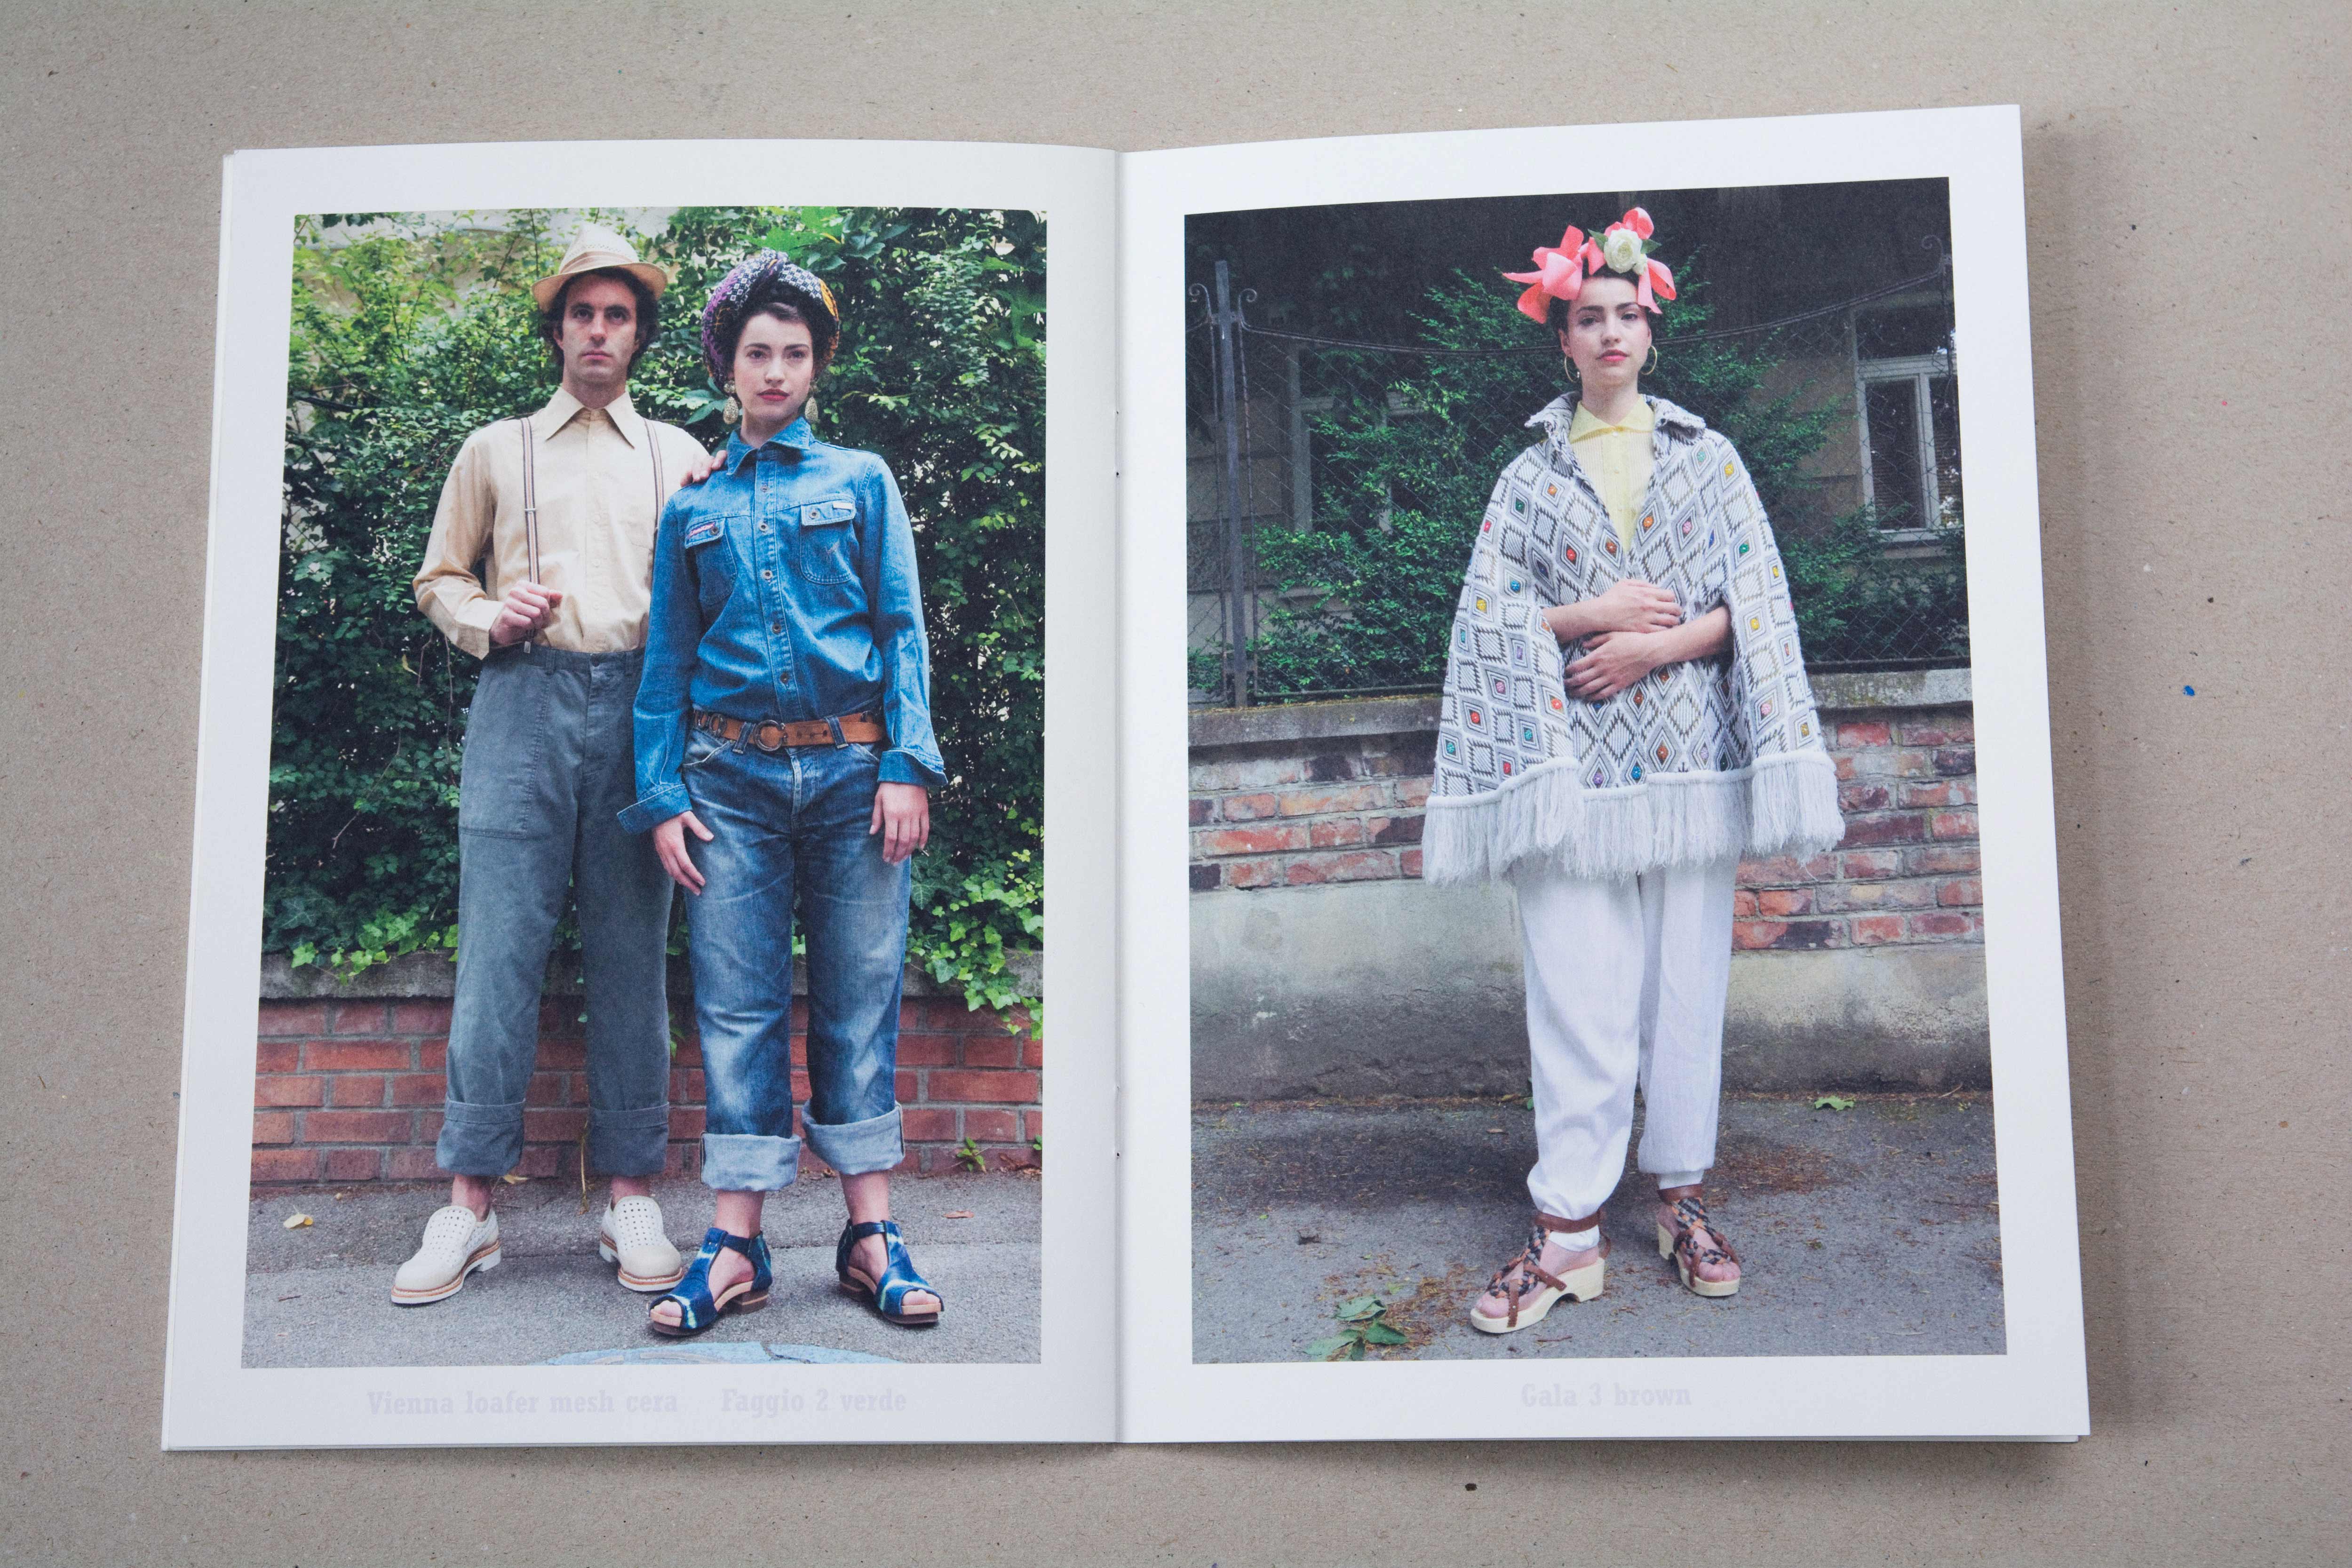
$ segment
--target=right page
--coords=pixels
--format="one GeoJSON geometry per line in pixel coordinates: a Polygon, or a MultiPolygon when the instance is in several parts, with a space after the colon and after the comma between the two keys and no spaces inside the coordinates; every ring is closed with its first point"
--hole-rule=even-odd
{"type": "Polygon", "coordinates": [[[2051,785],[2019,119],[1997,108],[1368,138],[1134,154],[1121,160],[1121,1436],[1131,1440],[1593,1436],[2076,1437],[2087,1430],[2051,785]]]}

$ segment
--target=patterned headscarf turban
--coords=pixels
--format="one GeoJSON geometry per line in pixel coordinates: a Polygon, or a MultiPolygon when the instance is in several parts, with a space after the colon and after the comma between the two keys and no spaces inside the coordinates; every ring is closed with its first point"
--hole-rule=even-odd
{"type": "Polygon", "coordinates": [[[824,280],[778,250],[761,250],[737,265],[714,289],[703,311],[700,339],[712,379],[723,384],[731,373],[729,353],[748,310],[759,300],[782,293],[798,297],[790,301],[823,318],[830,331],[824,331],[816,366],[820,373],[830,363],[837,342],[840,318],[835,298],[824,280]]]}

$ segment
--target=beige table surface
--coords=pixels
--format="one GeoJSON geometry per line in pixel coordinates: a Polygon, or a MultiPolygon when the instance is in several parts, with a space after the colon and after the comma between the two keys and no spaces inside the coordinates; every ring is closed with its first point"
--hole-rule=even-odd
{"type": "Polygon", "coordinates": [[[1548,5],[770,4],[11,4],[0,11],[0,223],[16,297],[1,316],[5,729],[0,1220],[11,1274],[0,1349],[0,1561],[58,1563],[593,1563],[613,1562],[1041,1563],[2314,1563],[2347,1558],[2347,1123],[2348,649],[2347,225],[2347,27],[2328,6],[1885,3],[1548,5]],[[220,156],[234,148],[411,141],[818,134],[1077,142],[1124,149],[1358,132],[2011,102],[2023,105],[2053,715],[2095,1436],[2077,1446],[1589,1445],[163,1454],[157,1448],[205,522],[220,156]],[[1605,48],[1577,46],[1605,15],[1605,48]]]}

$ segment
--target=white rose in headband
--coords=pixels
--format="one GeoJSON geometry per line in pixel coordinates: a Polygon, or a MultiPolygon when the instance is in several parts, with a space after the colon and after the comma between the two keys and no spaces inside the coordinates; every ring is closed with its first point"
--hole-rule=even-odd
{"type": "Polygon", "coordinates": [[[1629,227],[1613,227],[1603,236],[1602,251],[1607,265],[1613,272],[1632,274],[1644,255],[1643,237],[1629,227]]]}

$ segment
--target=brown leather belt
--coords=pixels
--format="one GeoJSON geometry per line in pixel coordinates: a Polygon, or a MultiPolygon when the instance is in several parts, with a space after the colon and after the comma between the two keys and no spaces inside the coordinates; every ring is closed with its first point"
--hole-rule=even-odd
{"type": "Polygon", "coordinates": [[[698,708],[692,712],[692,727],[731,743],[740,739],[766,753],[785,749],[837,745],[846,742],[886,743],[888,732],[876,716],[870,713],[838,718],[801,721],[744,721],[698,708]]]}

